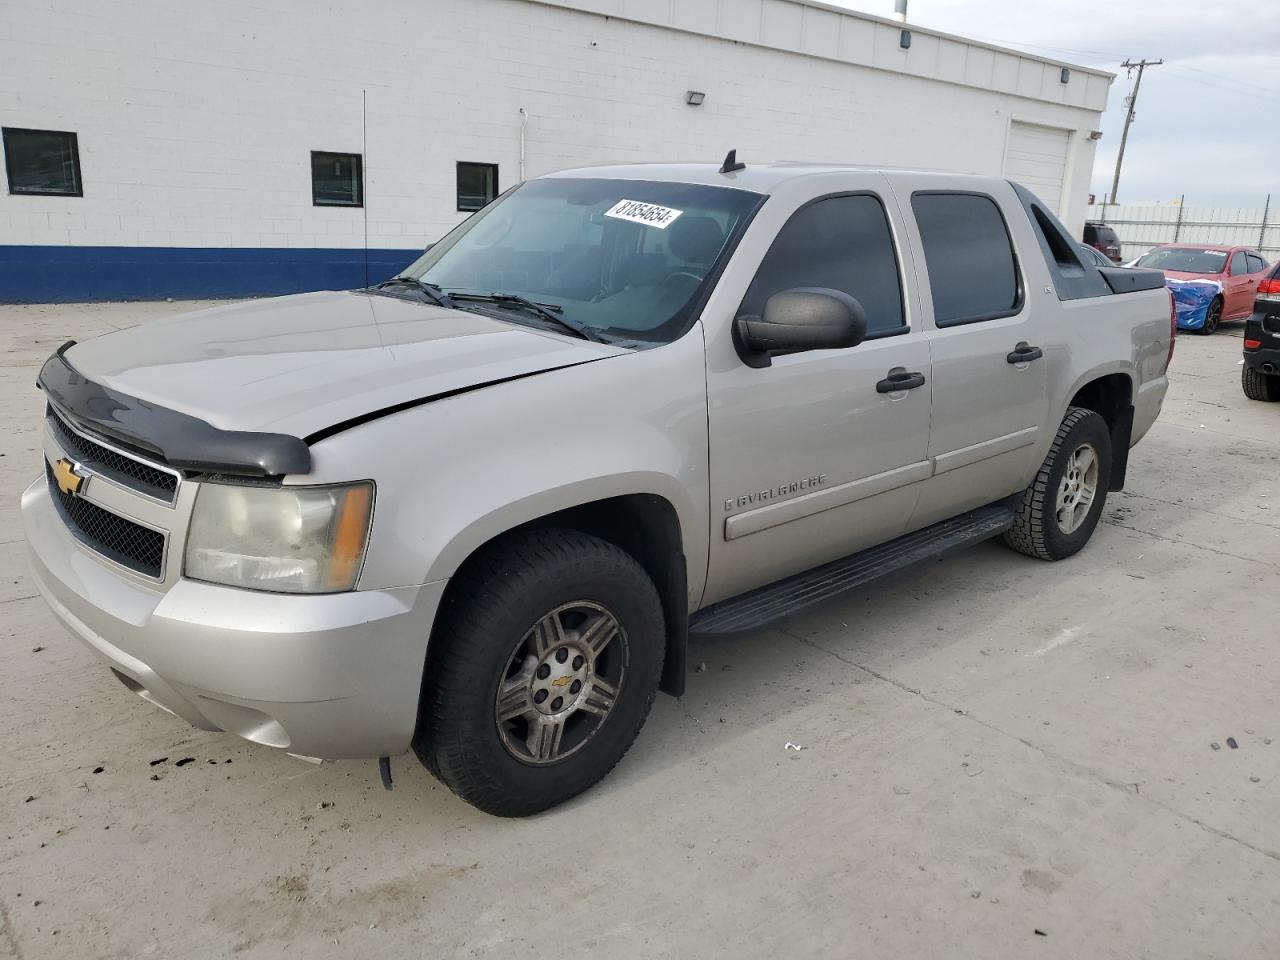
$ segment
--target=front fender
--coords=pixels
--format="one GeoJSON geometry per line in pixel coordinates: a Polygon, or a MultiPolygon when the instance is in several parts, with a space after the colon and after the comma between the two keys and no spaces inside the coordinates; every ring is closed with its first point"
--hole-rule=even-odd
{"type": "Polygon", "coordinates": [[[298,483],[372,478],[376,485],[374,520],[359,589],[379,589],[448,579],[477,547],[508,530],[566,508],[621,495],[646,493],[667,499],[676,512],[688,565],[690,597],[700,597],[707,571],[708,505],[705,366],[700,326],[675,343],[496,385],[387,416],[324,440],[312,448],[314,471],[298,483]]]}

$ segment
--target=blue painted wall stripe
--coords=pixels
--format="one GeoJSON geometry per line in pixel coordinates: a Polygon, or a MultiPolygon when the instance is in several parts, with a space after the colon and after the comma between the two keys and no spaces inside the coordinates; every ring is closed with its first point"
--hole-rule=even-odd
{"type": "MultiPolygon", "coordinates": [[[[0,303],[84,302],[89,301],[223,298],[284,294],[326,289],[348,289],[365,285],[365,250],[340,248],[218,248],[33,246],[0,245],[0,303]]],[[[377,249],[368,251],[368,282],[376,282],[394,275],[422,253],[422,249],[377,249]]]]}

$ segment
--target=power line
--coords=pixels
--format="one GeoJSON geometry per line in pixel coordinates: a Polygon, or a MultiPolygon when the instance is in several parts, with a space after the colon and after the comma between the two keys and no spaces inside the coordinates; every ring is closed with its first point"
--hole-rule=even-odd
{"type": "Polygon", "coordinates": [[[1266,87],[1255,83],[1224,75],[1220,73],[1201,69],[1178,61],[1175,61],[1169,64],[1172,68],[1184,71],[1189,71],[1206,76],[1216,78],[1244,87],[1253,88],[1259,92],[1272,95],[1280,95],[1280,89],[1266,87]]]}
{"type": "Polygon", "coordinates": [[[1184,72],[1196,69],[1169,62],[1171,69],[1181,72],[1183,76],[1175,78],[1200,85],[1208,86],[1225,91],[1272,101],[1280,103],[1280,90],[1265,88],[1247,83],[1225,75],[1199,70],[1194,71],[1201,76],[1192,76],[1184,72]],[[1215,79],[1205,79],[1210,77],[1215,79]]]}
{"type": "MultiPolygon", "coordinates": [[[[1242,93],[1280,100],[1280,89],[1269,88],[1221,74],[1185,65],[1176,61],[1164,64],[1177,71],[1191,71],[1214,80],[1185,76],[1178,78],[1191,82],[1212,86],[1231,92],[1242,93]]],[[[1117,51],[1105,51],[1032,43],[1022,41],[978,36],[974,35],[972,39],[1009,46],[1014,49],[1022,48],[1101,58],[1106,60],[1119,59],[1128,56],[1117,51]]]]}

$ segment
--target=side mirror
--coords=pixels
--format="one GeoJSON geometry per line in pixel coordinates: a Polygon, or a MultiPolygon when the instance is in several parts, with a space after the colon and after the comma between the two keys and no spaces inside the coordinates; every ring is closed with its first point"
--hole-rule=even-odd
{"type": "Polygon", "coordinates": [[[857,345],[865,338],[867,330],[865,311],[856,299],[843,292],[827,288],[794,288],[773,295],[766,302],[761,316],[742,315],[735,319],[735,336],[746,363],[754,367],[770,366],[772,355],[812,350],[849,348],[857,345]]]}

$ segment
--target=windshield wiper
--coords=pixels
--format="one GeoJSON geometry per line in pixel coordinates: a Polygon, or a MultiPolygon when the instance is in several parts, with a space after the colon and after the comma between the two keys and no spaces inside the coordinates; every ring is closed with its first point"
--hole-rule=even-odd
{"type": "Polygon", "coordinates": [[[447,296],[456,301],[470,301],[512,305],[522,307],[544,319],[585,339],[595,342],[602,342],[602,339],[596,331],[581,322],[562,315],[563,308],[558,305],[540,303],[516,294],[497,292],[485,294],[455,291],[448,292],[447,296]]]}
{"type": "Polygon", "coordinates": [[[437,305],[448,308],[454,308],[450,298],[442,289],[435,285],[410,276],[399,275],[374,285],[373,289],[380,289],[394,285],[403,285],[416,287],[427,295],[437,305]]]}

